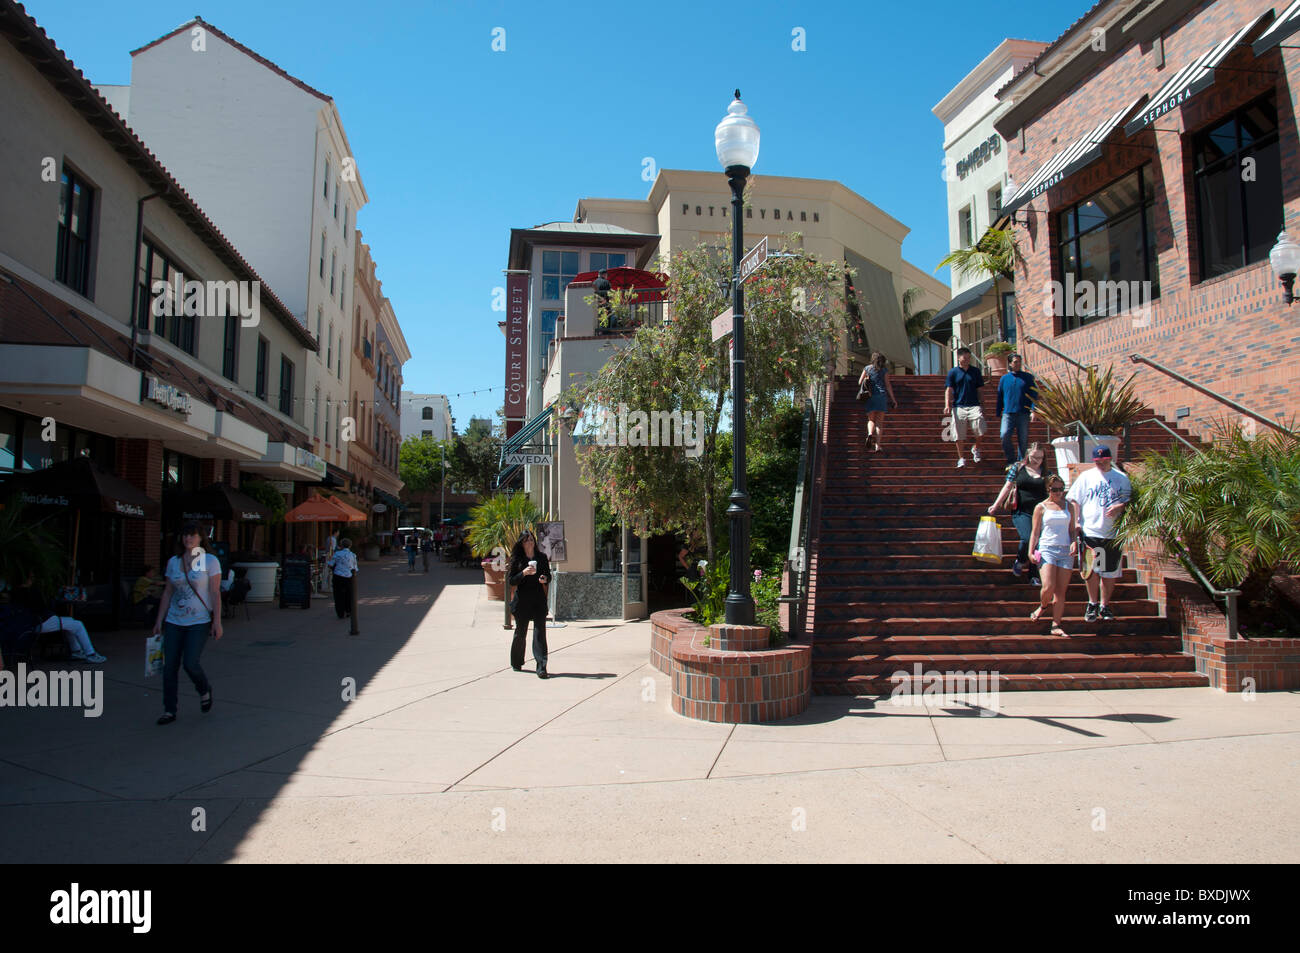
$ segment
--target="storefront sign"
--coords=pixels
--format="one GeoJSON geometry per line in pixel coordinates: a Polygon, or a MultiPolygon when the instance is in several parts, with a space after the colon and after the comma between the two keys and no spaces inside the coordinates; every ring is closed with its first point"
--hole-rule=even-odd
{"type": "Polygon", "coordinates": [[[145,514],[142,506],[135,504],[124,503],[120,501],[114,501],[114,506],[115,510],[118,514],[136,517],[143,517],[145,514]]]}
{"type": "Polygon", "coordinates": [[[957,161],[956,170],[958,177],[963,179],[972,171],[977,168],[990,158],[1001,152],[1002,140],[1001,136],[995,133],[977,146],[963,159],[957,161]]]}
{"type": "Polygon", "coordinates": [[[527,384],[526,367],[528,296],[528,274],[512,274],[507,275],[507,308],[506,329],[507,343],[505,393],[505,417],[510,418],[523,418],[525,414],[525,404],[527,384]]]}
{"type": "Polygon", "coordinates": [[[272,481],[272,485],[275,490],[281,494],[292,495],[294,491],[294,485],[292,481],[272,481]]]}
{"type": "Polygon", "coordinates": [[[148,400],[168,409],[187,415],[191,412],[191,400],[190,396],[173,385],[165,383],[154,377],[149,376],[142,379],[143,393],[141,400],[148,400]]]}
{"type": "Polygon", "coordinates": [[[36,505],[44,505],[69,506],[69,499],[65,496],[51,496],[44,494],[38,496],[24,491],[20,496],[22,503],[36,505]]]}
{"type": "Polygon", "coordinates": [[[382,503],[374,503],[371,509],[374,513],[379,514],[385,513],[388,509],[386,505],[382,503]]]}
{"type": "Polygon", "coordinates": [[[537,465],[548,466],[552,465],[552,455],[544,453],[535,453],[517,452],[504,454],[504,466],[524,466],[537,465]]]}
{"type": "Polygon", "coordinates": [[[296,465],[310,470],[319,475],[319,477],[324,478],[327,470],[327,465],[324,459],[317,455],[301,448],[295,448],[296,452],[296,465]]]}

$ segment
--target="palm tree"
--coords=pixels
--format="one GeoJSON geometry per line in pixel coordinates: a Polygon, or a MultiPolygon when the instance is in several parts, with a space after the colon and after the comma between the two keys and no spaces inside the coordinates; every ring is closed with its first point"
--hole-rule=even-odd
{"type": "MultiPolygon", "coordinates": [[[[995,301],[1000,310],[1001,295],[1000,280],[1014,281],[1014,267],[1023,260],[1011,229],[989,228],[975,245],[950,252],[936,267],[936,272],[945,267],[952,267],[959,278],[993,278],[995,301]]],[[[997,321],[999,341],[1004,339],[1002,320],[997,321]]]]}
{"type": "Polygon", "coordinates": [[[910,345],[919,364],[919,351],[929,340],[930,325],[937,309],[913,310],[917,301],[924,293],[921,288],[911,287],[904,292],[902,302],[904,322],[910,345]]]}

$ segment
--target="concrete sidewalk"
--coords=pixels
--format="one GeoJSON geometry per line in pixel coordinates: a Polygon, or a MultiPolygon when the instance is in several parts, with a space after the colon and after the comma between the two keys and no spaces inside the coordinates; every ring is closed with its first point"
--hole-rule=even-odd
{"type": "Polygon", "coordinates": [[[205,716],[183,674],[179,721],[159,728],[161,680],[141,677],[144,630],[98,637],[95,645],[108,656],[103,716],[85,719],[80,709],[0,708],[0,860],[15,862],[678,861],[1274,862],[1296,860],[1300,847],[1295,791],[1300,781],[1300,693],[1225,695],[1209,689],[1003,694],[997,718],[963,705],[900,707],[867,699],[817,698],[800,718],[765,726],[725,726],[688,721],[670,712],[668,680],[648,664],[649,623],[583,622],[549,630],[551,680],[511,671],[501,603],[485,600],[481,572],[442,565],[411,575],[400,557],[362,566],[361,636],[350,638],[326,600],[305,611],[253,605],[251,622],[235,618],[202,660],[214,686],[215,710],[205,716]]]}

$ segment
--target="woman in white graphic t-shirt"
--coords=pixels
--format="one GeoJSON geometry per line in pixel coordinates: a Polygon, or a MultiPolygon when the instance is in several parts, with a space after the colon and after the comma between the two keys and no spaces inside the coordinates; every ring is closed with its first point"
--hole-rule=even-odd
{"type": "Polygon", "coordinates": [[[170,724],[176,720],[179,670],[182,664],[200,696],[200,709],[206,713],[211,709],[213,703],[211,686],[199,662],[209,631],[216,640],[222,638],[220,577],[220,562],[211,552],[211,545],[196,523],[186,523],[178,535],[177,553],[168,561],[164,574],[166,582],[153,631],[155,636],[162,632],[164,643],[163,714],[156,723],[160,725],[170,724]]]}

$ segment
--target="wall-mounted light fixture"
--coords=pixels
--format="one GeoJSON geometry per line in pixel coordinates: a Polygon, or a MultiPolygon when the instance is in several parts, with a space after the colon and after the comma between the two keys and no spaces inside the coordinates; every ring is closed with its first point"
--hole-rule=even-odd
{"type": "Polygon", "coordinates": [[[1289,307],[1295,299],[1294,286],[1297,273],[1300,269],[1300,246],[1290,240],[1285,229],[1279,233],[1278,240],[1269,253],[1269,258],[1272,269],[1284,288],[1284,300],[1289,307]]]}

